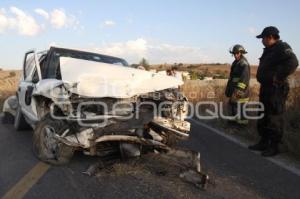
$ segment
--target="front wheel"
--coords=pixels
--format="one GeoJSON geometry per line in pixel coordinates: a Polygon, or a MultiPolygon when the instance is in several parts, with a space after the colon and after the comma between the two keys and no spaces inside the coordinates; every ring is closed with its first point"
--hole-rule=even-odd
{"type": "Polygon", "coordinates": [[[62,165],[68,163],[72,157],[74,153],[74,148],[66,145],[67,144],[62,143],[55,138],[55,134],[60,136],[69,126],[64,122],[60,120],[54,120],[48,113],[37,125],[34,131],[33,140],[33,150],[36,156],[41,160],[48,163],[55,165],[62,165]]]}

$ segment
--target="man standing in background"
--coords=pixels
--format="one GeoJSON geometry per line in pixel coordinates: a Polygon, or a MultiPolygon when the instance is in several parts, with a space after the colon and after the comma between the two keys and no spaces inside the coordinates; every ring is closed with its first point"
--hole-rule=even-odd
{"type": "Polygon", "coordinates": [[[280,41],[279,30],[275,27],[271,26],[265,28],[261,34],[256,37],[262,39],[262,42],[265,47],[263,54],[262,54],[257,72],[257,81],[261,84],[259,98],[260,102],[264,105],[263,118],[259,119],[257,123],[257,129],[260,136],[260,141],[256,144],[248,147],[252,150],[262,151],[262,156],[273,156],[279,153],[278,146],[283,136],[284,128],[284,119],[283,115],[285,111],[285,105],[289,90],[288,76],[295,72],[298,65],[298,61],[296,56],[293,52],[291,47],[287,43],[280,41]]]}
{"type": "Polygon", "coordinates": [[[248,123],[248,121],[245,117],[243,111],[244,104],[249,101],[249,92],[250,70],[250,66],[247,60],[244,55],[247,53],[245,49],[242,45],[236,44],[229,52],[234,56],[235,60],[232,64],[229,78],[226,87],[225,94],[229,99],[229,108],[230,116],[234,117],[233,123],[236,123],[240,125],[244,125],[248,123]]]}
{"type": "Polygon", "coordinates": [[[171,69],[172,76],[173,76],[178,79],[181,80],[183,80],[182,75],[182,73],[180,72],[178,72],[178,70],[177,66],[173,66],[171,69]]]}

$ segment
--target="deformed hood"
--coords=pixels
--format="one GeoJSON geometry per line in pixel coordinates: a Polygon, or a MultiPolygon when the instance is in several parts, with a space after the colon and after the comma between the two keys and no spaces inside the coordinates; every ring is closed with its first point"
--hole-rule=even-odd
{"type": "Polygon", "coordinates": [[[115,65],[92,61],[66,57],[60,57],[60,66],[62,81],[67,82],[72,84],[77,83],[77,87],[70,88],[71,92],[84,96],[91,97],[104,97],[125,98],[129,98],[136,95],[177,87],[183,84],[183,81],[173,77],[162,74],[141,70],[123,66],[115,65]]]}

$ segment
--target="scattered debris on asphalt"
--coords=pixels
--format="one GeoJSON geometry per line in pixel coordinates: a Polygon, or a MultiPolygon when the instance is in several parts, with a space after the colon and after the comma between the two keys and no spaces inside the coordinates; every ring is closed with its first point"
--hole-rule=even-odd
{"type": "Polygon", "coordinates": [[[167,153],[159,153],[157,152],[144,154],[138,157],[126,159],[127,160],[122,159],[121,156],[117,157],[116,155],[114,159],[110,158],[103,161],[102,159],[96,163],[89,166],[87,170],[83,172],[85,174],[98,177],[99,179],[104,178],[111,176],[122,176],[127,175],[134,176],[147,179],[152,178],[156,178],[156,182],[158,177],[163,179],[161,180],[170,179],[168,180],[179,182],[177,181],[186,182],[192,184],[196,187],[202,190],[206,188],[209,179],[207,175],[202,172],[200,166],[200,156],[198,153],[187,150],[178,150],[173,149],[167,153]]]}

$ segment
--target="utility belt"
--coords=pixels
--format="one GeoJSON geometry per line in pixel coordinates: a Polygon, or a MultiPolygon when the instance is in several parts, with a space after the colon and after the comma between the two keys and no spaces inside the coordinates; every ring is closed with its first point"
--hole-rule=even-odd
{"type": "Polygon", "coordinates": [[[286,79],[284,80],[279,81],[273,82],[275,81],[267,82],[263,82],[261,83],[261,87],[266,87],[264,88],[273,87],[278,87],[289,86],[289,82],[288,79],[286,79]]]}

